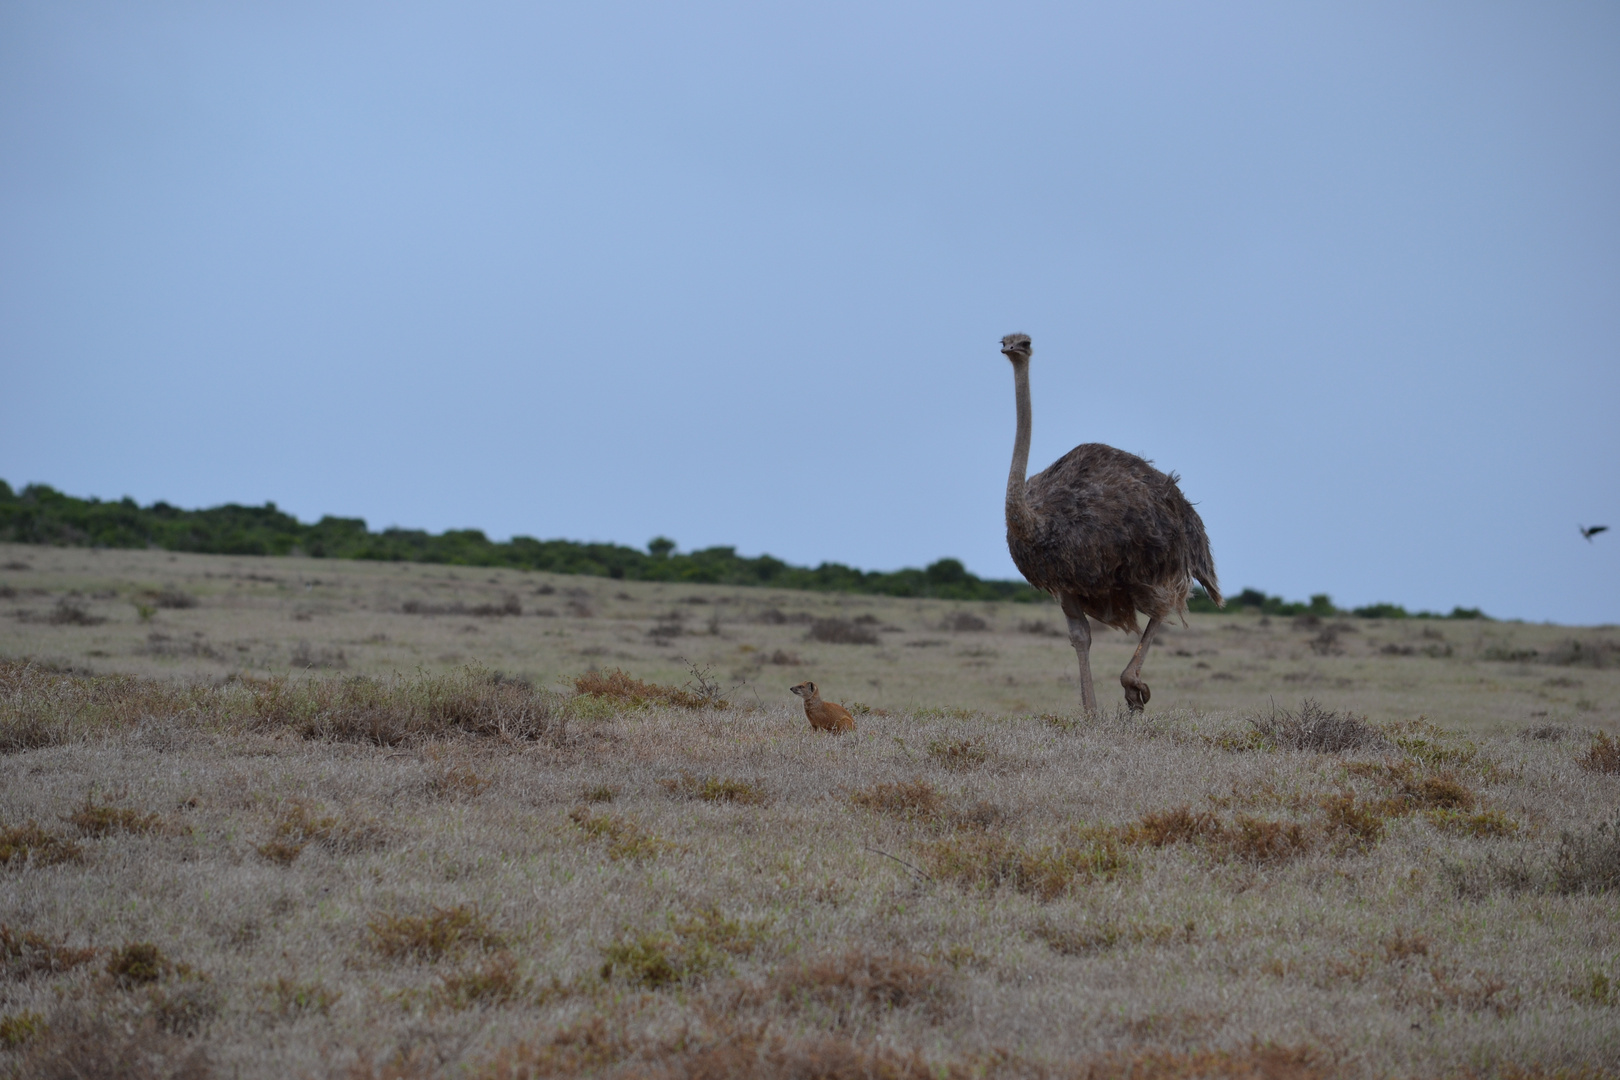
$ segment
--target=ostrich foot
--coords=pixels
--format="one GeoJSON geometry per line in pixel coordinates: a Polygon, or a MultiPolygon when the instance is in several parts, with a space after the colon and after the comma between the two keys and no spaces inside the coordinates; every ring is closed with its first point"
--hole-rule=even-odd
{"type": "Polygon", "coordinates": [[[1144,681],[1138,679],[1133,682],[1122,682],[1124,686],[1125,697],[1130,711],[1134,713],[1141,713],[1152,695],[1148,686],[1144,681]]]}

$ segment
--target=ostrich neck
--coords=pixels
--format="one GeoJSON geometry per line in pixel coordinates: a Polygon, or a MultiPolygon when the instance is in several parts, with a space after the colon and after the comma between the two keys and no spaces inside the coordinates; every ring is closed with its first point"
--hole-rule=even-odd
{"type": "Polygon", "coordinates": [[[1015,381],[1017,424],[1014,450],[1009,474],[1006,498],[1006,520],[1009,531],[1028,536],[1033,531],[1034,516],[1028,504],[1026,482],[1032,424],[1032,414],[1027,360],[1015,361],[1013,365],[1015,381]]]}

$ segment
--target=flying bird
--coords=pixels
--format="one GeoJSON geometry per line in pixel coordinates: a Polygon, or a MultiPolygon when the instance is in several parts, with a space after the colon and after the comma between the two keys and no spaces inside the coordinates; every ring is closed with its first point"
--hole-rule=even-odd
{"type": "Polygon", "coordinates": [[[1602,525],[1599,525],[1590,527],[1578,526],[1581,535],[1590,543],[1593,536],[1608,530],[1608,526],[1602,525]]]}

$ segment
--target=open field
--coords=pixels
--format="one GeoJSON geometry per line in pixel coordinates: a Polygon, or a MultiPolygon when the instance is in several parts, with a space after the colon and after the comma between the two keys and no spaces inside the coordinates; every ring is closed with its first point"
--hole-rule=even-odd
{"type": "MultiPolygon", "coordinates": [[[[678,683],[689,678],[688,661],[709,667],[727,687],[747,681],[739,696],[760,704],[792,703],[785,688],[809,677],[833,699],[889,708],[944,706],[1002,714],[1072,712],[1078,699],[1074,660],[1055,604],[962,603],[714,586],[669,585],[462,567],[0,545],[0,656],[30,656],[74,669],[219,679],[233,672],[340,671],[355,674],[448,670],[472,660],[545,686],[589,668],[623,668],[639,677],[678,683]],[[830,644],[810,639],[812,620],[842,618],[876,644],[830,644]]],[[[1620,630],[1481,621],[1338,619],[1319,624],[1246,615],[1207,615],[1165,630],[1144,668],[1156,710],[1257,711],[1296,705],[1303,696],[1383,722],[1424,716],[1447,727],[1482,733],[1509,733],[1541,723],[1620,730],[1620,630]]],[[[1117,678],[1135,643],[1124,635],[1102,629],[1092,652],[1102,701],[1121,701],[1117,678]]]]}
{"type": "MultiPolygon", "coordinates": [[[[1620,765],[1611,631],[1465,622],[1300,625],[1248,616],[1194,618],[1149,660],[1150,712],[1076,724],[1067,641],[1019,625],[1060,622],[1055,610],[624,583],[432,567],[6,547],[0,575],[0,877],[0,1068],[22,1076],[651,1077],[1620,1077],[1620,765]],[[853,736],[813,733],[785,686],[808,676],[859,713],[853,736]],[[877,644],[820,643],[803,618],[842,618],[877,644]],[[677,654],[713,668],[730,703],[710,701],[677,654]],[[605,673],[612,668],[688,689],[670,693],[605,673]]],[[[1111,697],[1129,645],[1113,635],[1095,652],[1111,697]]]]}

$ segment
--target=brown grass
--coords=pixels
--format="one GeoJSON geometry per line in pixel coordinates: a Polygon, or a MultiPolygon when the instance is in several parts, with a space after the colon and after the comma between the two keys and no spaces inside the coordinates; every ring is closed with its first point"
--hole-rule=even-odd
{"type": "Polygon", "coordinates": [[[572,680],[577,694],[594,696],[633,707],[660,704],[689,709],[723,708],[728,705],[725,701],[672,686],[647,683],[632,677],[621,670],[616,669],[606,672],[588,672],[572,680]]]}
{"type": "Polygon", "coordinates": [[[992,889],[1005,885],[1045,901],[1054,900],[1078,884],[1112,877],[1126,867],[1126,860],[1110,837],[1095,837],[1089,843],[1025,846],[1000,833],[958,835],[923,845],[921,851],[925,865],[937,877],[963,886],[992,889]]]}
{"type": "Polygon", "coordinates": [[[851,804],[870,810],[890,814],[910,820],[932,820],[938,817],[945,805],[945,796],[925,779],[890,783],[879,783],[853,793],[850,797],[851,804]]]}
{"type": "Polygon", "coordinates": [[[1589,771],[1611,775],[1620,774],[1620,739],[1613,739],[1607,733],[1599,731],[1594,733],[1586,754],[1578,759],[1581,766],[1589,771]]]}
{"type": "Polygon", "coordinates": [[[726,802],[754,806],[764,805],[768,800],[768,796],[761,782],[712,776],[698,776],[683,770],[679,777],[662,779],[658,782],[669,793],[678,797],[711,802],[726,802]]]}
{"type": "Polygon", "coordinates": [[[435,908],[426,916],[414,916],[379,913],[373,915],[366,926],[374,950],[389,959],[398,960],[432,961],[474,947],[488,950],[502,947],[502,938],[491,929],[487,918],[474,907],[460,904],[452,908],[435,908]]]}
{"type": "Polygon", "coordinates": [[[30,820],[22,825],[9,828],[0,827],[0,866],[20,866],[25,864],[50,865],[83,861],[84,850],[76,841],[45,831],[35,821],[30,820]]]}
{"type": "Polygon", "coordinates": [[[292,679],[239,676],[219,685],[183,684],[125,676],[86,676],[52,671],[28,662],[0,659],[0,750],[15,752],[134,728],[153,717],[206,719],[207,726],[227,731],[289,732],[308,739],[392,745],[462,734],[518,740],[561,737],[565,724],[550,696],[475,665],[448,675],[420,674],[411,678],[292,679]]]}
{"type": "Polygon", "coordinates": [[[964,739],[946,739],[931,742],[928,747],[928,754],[930,758],[945,768],[954,771],[965,771],[980,767],[988,760],[989,754],[988,750],[976,740],[964,739]]]}
{"type": "Polygon", "coordinates": [[[937,1018],[954,1001],[949,970],[912,956],[851,950],[837,955],[800,962],[787,967],[776,978],[772,987],[780,998],[801,1005],[812,1002],[833,1010],[835,1026],[848,1026],[854,1013],[861,1009],[898,1009],[924,1006],[937,1018]]]}
{"type": "Polygon", "coordinates": [[[310,843],[322,845],[337,853],[351,853],[383,846],[387,841],[388,831],[371,818],[351,815],[341,816],[324,814],[321,808],[304,800],[294,799],[284,804],[277,815],[270,838],[256,850],[267,859],[286,865],[295,860],[310,843]]]}
{"type": "Polygon", "coordinates": [[[876,632],[866,625],[859,624],[842,618],[822,618],[812,622],[808,631],[808,638],[814,641],[831,644],[875,645],[879,643],[879,638],[876,632]]]}
{"type": "Polygon", "coordinates": [[[36,932],[16,931],[4,924],[0,924],[0,976],[8,980],[22,980],[37,974],[54,974],[68,971],[93,961],[101,952],[95,948],[77,948],[68,946],[63,939],[52,939],[36,932]]]}
{"type": "Polygon", "coordinates": [[[617,815],[592,813],[587,807],[581,806],[570,812],[570,819],[581,828],[587,841],[605,841],[608,858],[615,860],[627,859],[636,860],[655,858],[663,854],[678,850],[678,846],[645,829],[633,819],[617,815]]]}

